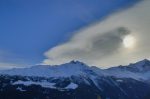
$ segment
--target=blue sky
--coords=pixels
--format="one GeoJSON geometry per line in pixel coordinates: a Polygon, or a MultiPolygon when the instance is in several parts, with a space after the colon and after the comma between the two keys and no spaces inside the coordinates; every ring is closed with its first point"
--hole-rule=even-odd
{"type": "Polygon", "coordinates": [[[0,0],[0,62],[5,63],[9,63],[26,65],[30,65],[37,64],[43,61],[44,57],[45,59],[44,52],[45,52],[50,49],[69,40],[72,36],[74,32],[92,23],[99,21],[101,21],[112,14],[113,12],[128,6],[135,3],[135,2],[139,0],[0,0]]]}

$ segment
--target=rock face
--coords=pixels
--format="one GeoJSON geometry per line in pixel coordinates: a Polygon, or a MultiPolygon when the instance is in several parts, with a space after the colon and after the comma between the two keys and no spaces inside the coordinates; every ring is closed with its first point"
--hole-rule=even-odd
{"type": "Polygon", "coordinates": [[[128,66],[120,66],[107,69],[100,69],[96,67],[90,67],[83,63],[78,61],[72,61],[69,63],[63,64],[59,66],[34,66],[30,68],[16,69],[6,70],[0,71],[0,99],[150,99],[150,61],[145,59],[139,62],[132,64],[128,66]]]}

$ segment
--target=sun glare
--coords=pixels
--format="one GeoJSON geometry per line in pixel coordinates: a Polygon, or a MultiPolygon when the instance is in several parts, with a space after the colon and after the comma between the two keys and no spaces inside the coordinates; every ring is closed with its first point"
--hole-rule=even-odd
{"type": "Polygon", "coordinates": [[[125,38],[123,40],[123,44],[125,48],[133,48],[135,44],[135,40],[134,36],[130,35],[129,35],[125,36],[125,38]]]}

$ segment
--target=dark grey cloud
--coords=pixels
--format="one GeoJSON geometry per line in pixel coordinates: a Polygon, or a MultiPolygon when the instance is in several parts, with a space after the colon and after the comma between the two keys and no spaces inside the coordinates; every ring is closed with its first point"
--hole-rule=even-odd
{"type": "MultiPolygon", "coordinates": [[[[105,33],[101,35],[97,35],[97,36],[92,38],[94,39],[90,42],[92,42],[92,47],[91,51],[98,52],[96,53],[101,53],[103,54],[97,57],[99,57],[103,56],[104,57],[118,51],[118,50],[122,45],[122,41],[124,37],[125,36],[131,33],[129,31],[127,28],[123,27],[119,27],[119,28],[113,30],[109,32],[105,33]]],[[[100,54],[98,54],[92,56],[96,57],[94,56],[98,55],[100,54]]]]}

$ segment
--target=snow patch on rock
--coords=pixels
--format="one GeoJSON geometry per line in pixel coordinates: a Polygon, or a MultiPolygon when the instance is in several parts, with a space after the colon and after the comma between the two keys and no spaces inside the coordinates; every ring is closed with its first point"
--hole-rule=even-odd
{"type": "Polygon", "coordinates": [[[67,87],[64,88],[66,89],[75,89],[79,86],[76,84],[71,82],[67,87]]]}

